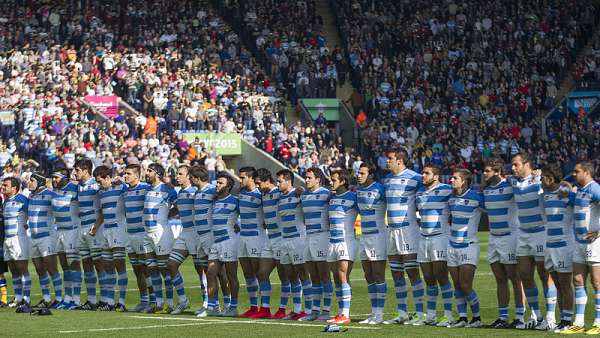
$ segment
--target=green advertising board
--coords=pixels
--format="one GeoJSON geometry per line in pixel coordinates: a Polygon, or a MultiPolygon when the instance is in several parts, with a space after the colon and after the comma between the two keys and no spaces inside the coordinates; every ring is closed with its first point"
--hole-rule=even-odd
{"type": "Polygon", "coordinates": [[[184,137],[191,143],[197,138],[205,144],[207,150],[214,146],[218,155],[227,156],[241,155],[241,143],[240,134],[234,133],[183,133],[184,137]]]}
{"type": "Polygon", "coordinates": [[[327,121],[339,121],[339,115],[340,103],[338,99],[302,99],[302,102],[310,114],[313,120],[317,118],[321,112],[323,115],[327,121]]]}

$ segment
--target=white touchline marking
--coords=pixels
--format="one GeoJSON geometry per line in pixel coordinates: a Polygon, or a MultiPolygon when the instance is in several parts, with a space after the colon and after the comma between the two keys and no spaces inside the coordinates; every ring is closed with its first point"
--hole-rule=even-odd
{"type": "MultiPolygon", "coordinates": [[[[207,319],[195,318],[177,317],[143,316],[127,316],[130,318],[143,319],[166,320],[192,321],[201,322],[209,322],[214,324],[219,323],[228,324],[226,323],[243,324],[253,324],[272,325],[289,326],[312,327],[321,327],[325,324],[312,324],[289,322],[281,322],[265,320],[240,320],[222,319],[224,320],[216,319],[207,319]]],[[[351,326],[352,329],[375,330],[380,329],[376,327],[351,326]]]]}
{"type": "Polygon", "coordinates": [[[58,333],[64,334],[73,333],[96,332],[109,331],[132,330],[138,330],[158,328],[171,327],[195,326],[216,324],[213,322],[207,322],[203,323],[195,323],[173,324],[152,325],[144,326],[136,326],[122,327],[104,328],[94,329],[72,330],[68,330],[58,331],[58,333]]]}

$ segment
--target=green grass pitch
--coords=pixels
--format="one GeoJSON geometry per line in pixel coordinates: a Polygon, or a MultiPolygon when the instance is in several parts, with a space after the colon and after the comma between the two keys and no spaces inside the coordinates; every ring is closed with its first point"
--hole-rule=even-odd
{"type": "MultiPolygon", "coordinates": [[[[182,267],[187,293],[192,301],[192,307],[184,314],[180,316],[106,312],[65,311],[53,310],[53,315],[40,317],[23,314],[16,314],[13,309],[0,309],[1,337],[21,337],[25,336],[46,337],[113,337],[117,336],[138,337],[196,337],[200,336],[245,337],[284,337],[318,335],[329,335],[320,332],[325,324],[316,323],[264,320],[252,320],[237,318],[196,318],[192,312],[200,306],[200,293],[199,282],[189,258],[182,267]]],[[[347,326],[348,332],[337,334],[342,336],[399,337],[441,337],[503,337],[555,335],[554,333],[512,330],[472,329],[450,329],[425,326],[418,327],[410,326],[388,325],[369,326],[356,323],[370,314],[370,305],[360,265],[356,264],[352,274],[353,296],[351,310],[352,324],[347,326]]],[[[496,289],[494,279],[486,260],[488,233],[481,233],[481,254],[475,281],[475,289],[480,296],[482,320],[487,324],[495,320],[497,316],[496,289]]],[[[134,306],[138,299],[134,274],[130,272],[127,305],[134,306]]],[[[390,291],[386,302],[385,319],[389,319],[395,316],[395,298],[393,294],[393,287],[387,287],[390,291]]],[[[273,308],[277,307],[279,299],[279,291],[277,275],[274,271],[271,280],[273,284],[272,300],[273,308]]],[[[589,303],[586,310],[586,321],[589,326],[593,316],[594,300],[593,293],[588,283],[589,303]]],[[[39,285],[32,267],[30,267],[33,279],[32,302],[36,303],[40,300],[39,285]]],[[[247,310],[248,304],[244,284],[240,287],[239,306],[240,312],[247,310]]],[[[337,304],[334,295],[332,313],[337,312],[337,304]]],[[[438,302],[438,316],[441,316],[441,298],[438,302]]],[[[510,316],[514,315],[512,300],[510,316]]],[[[240,268],[240,283],[244,282],[240,268]]],[[[388,283],[392,282],[388,268],[388,283]]],[[[414,312],[414,308],[409,302],[409,310],[414,312]]]]}

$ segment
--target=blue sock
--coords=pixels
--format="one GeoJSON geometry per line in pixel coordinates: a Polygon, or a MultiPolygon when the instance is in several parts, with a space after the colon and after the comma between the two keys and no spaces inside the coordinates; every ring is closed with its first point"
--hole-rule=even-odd
{"type": "Polygon", "coordinates": [[[150,272],[150,276],[153,290],[156,301],[157,306],[161,307],[163,304],[163,284],[161,275],[158,271],[150,272]]]}
{"type": "Polygon", "coordinates": [[[231,309],[236,309],[238,305],[238,301],[237,298],[233,297],[231,297],[229,305],[230,310],[231,309]]]}
{"type": "Polygon", "coordinates": [[[548,288],[544,288],[544,294],[546,302],[546,320],[550,322],[555,322],[555,315],[557,299],[557,289],[554,284],[548,286],[548,288]]]}
{"type": "Polygon", "coordinates": [[[119,303],[125,306],[127,290],[128,282],[128,276],[126,271],[122,271],[124,272],[118,272],[117,279],[118,277],[117,283],[119,287],[119,303]]]}
{"type": "Polygon", "coordinates": [[[408,295],[406,283],[403,277],[402,278],[394,281],[394,287],[397,304],[397,310],[399,314],[403,315],[407,315],[407,301],[408,295]]]}
{"type": "Polygon", "coordinates": [[[70,302],[72,299],[73,293],[73,289],[72,274],[71,270],[63,270],[63,274],[64,294],[65,302],[70,302]]]}
{"type": "Polygon", "coordinates": [[[108,299],[107,292],[107,275],[105,271],[98,273],[98,281],[100,289],[100,301],[103,302],[107,302],[107,297],[108,299]]]}
{"type": "Polygon", "coordinates": [[[60,273],[56,272],[52,277],[52,282],[55,294],[55,297],[56,301],[61,302],[63,297],[62,296],[62,286],[63,284],[62,279],[60,273]]]}
{"type": "Polygon", "coordinates": [[[83,275],[81,271],[80,270],[74,271],[72,269],[70,273],[71,275],[73,286],[73,302],[78,305],[81,305],[80,297],[81,293],[82,283],[83,279],[83,275]]]}
{"type": "MultiPolygon", "coordinates": [[[[230,294],[223,294],[223,302],[224,307],[229,307],[231,304],[232,298],[230,294]]],[[[218,303],[218,300],[217,301],[218,303]]]]}
{"type": "Polygon", "coordinates": [[[258,293],[259,287],[258,280],[254,277],[250,277],[246,278],[246,287],[249,298],[249,302],[251,307],[257,307],[258,305],[258,293]]]}
{"type": "Polygon", "coordinates": [[[184,282],[182,277],[180,273],[178,272],[173,279],[172,282],[178,296],[179,300],[180,303],[188,300],[185,294],[184,282]]]}
{"type": "Polygon", "coordinates": [[[600,325],[600,293],[598,290],[594,290],[595,296],[595,317],[594,324],[598,325],[599,323],[600,325]]]}
{"type": "Polygon", "coordinates": [[[21,275],[23,287],[23,300],[24,300],[29,303],[30,302],[31,290],[32,282],[31,277],[28,273],[22,276],[21,275]]]}
{"type": "Polygon", "coordinates": [[[446,283],[448,284],[443,285],[440,287],[441,291],[444,311],[444,316],[445,316],[449,319],[453,318],[452,317],[453,295],[453,291],[451,283],[446,283]]]}
{"type": "Polygon", "coordinates": [[[302,301],[302,284],[298,281],[295,281],[291,282],[291,289],[293,305],[293,312],[297,314],[301,313],[302,301]]]}
{"type": "Polygon", "coordinates": [[[425,291],[424,288],[424,284],[421,279],[417,279],[412,285],[412,288],[413,302],[414,300],[417,316],[423,317],[424,309],[424,295],[425,291]]]}
{"type": "Polygon", "coordinates": [[[499,314],[499,318],[505,321],[509,320],[508,319],[509,313],[508,307],[506,306],[499,306],[498,310],[499,314]]]}
{"type": "Polygon", "coordinates": [[[18,277],[13,276],[12,280],[14,292],[15,294],[15,299],[18,303],[19,302],[23,299],[23,281],[21,277],[22,276],[16,276],[18,277]]]}
{"type": "Polygon", "coordinates": [[[330,312],[333,292],[333,284],[332,282],[328,282],[323,284],[323,311],[328,312],[330,312]]]}
{"type": "Polygon", "coordinates": [[[473,317],[480,317],[480,310],[479,299],[477,293],[473,290],[472,292],[465,296],[471,308],[472,313],[473,317]]]}
{"type": "Polygon", "coordinates": [[[91,303],[96,304],[96,285],[97,281],[96,272],[94,271],[87,271],[89,272],[84,272],[84,278],[86,286],[88,301],[91,303]]]}
{"type": "Polygon", "coordinates": [[[372,309],[373,314],[377,313],[377,308],[378,310],[379,304],[378,299],[377,284],[373,283],[367,285],[368,294],[370,301],[372,309]]]}
{"type": "Polygon", "coordinates": [[[309,280],[304,280],[306,281],[302,281],[302,290],[304,298],[304,309],[305,313],[309,313],[311,311],[312,307],[312,282],[309,280]]]}
{"type": "Polygon", "coordinates": [[[166,302],[169,306],[173,306],[174,293],[172,281],[171,277],[169,273],[167,273],[164,277],[165,294],[166,298],[166,302]]]}
{"type": "Polygon", "coordinates": [[[437,285],[427,286],[427,319],[436,319],[437,300],[439,292],[438,286],[437,285]]]}
{"type": "Polygon", "coordinates": [[[515,319],[519,320],[523,322],[524,322],[525,307],[524,304],[517,304],[515,308],[515,319]]]}
{"type": "Polygon", "coordinates": [[[349,283],[342,283],[340,287],[341,287],[340,295],[341,295],[339,302],[340,312],[346,316],[347,317],[349,317],[351,301],[352,292],[351,287],[349,283]]]}
{"type": "Polygon", "coordinates": [[[456,303],[460,319],[461,318],[466,318],[467,316],[467,308],[466,301],[464,293],[461,290],[457,289],[455,291],[455,295],[456,303]]]}
{"type": "Polygon", "coordinates": [[[584,323],[585,308],[588,300],[587,294],[585,286],[575,286],[575,316],[574,325],[583,327],[584,323]]]}
{"type": "Polygon", "coordinates": [[[538,291],[537,287],[532,287],[534,288],[527,288],[525,289],[525,293],[527,300],[532,312],[536,319],[541,319],[541,313],[539,308],[538,295],[538,291]]]}
{"type": "Polygon", "coordinates": [[[106,295],[108,304],[113,305],[115,304],[115,298],[116,286],[117,280],[115,270],[107,272],[106,277],[106,295]]]}
{"type": "Polygon", "coordinates": [[[48,274],[44,273],[43,275],[39,276],[39,280],[40,286],[42,293],[43,299],[47,302],[49,302],[51,298],[50,293],[50,279],[48,274]]]}
{"type": "Polygon", "coordinates": [[[312,289],[311,293],[312,297],[312,311],[317,313],[320,312],[321,306],[321,300],[323,292],[323,287],[321,283],[312,283],[312,289]]]}
{"type": "Polygon", "coordinates": [[[385,305],[385,301],[387,297],[387,283],[383,282],[385,283],[380,283],[376,284],[377,296],[377,302],[378,314],[383,314],[385,305]]]}
{"type": "Polygon", "coordinates": [[[289,301],[289,297],[292,291],[291,283],[288,281],[283,281],[281,285],[280,303],[279,308],[285,309],[286,308],[289,301]]]}
{"type": "Polygon", "coordinates": [[[259,283],[259,287],[261,299],[261,307],[264,308],[270,308],[270,307],[271,285],[269,280],[265,280],[267,281],[262,281],[259,283]]]}

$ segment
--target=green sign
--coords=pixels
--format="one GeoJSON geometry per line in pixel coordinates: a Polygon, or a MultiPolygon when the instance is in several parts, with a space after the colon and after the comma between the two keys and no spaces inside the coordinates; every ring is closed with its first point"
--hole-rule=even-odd
{"type": "Polygon", "coordinates": [[[197,138],[206,145],[206,150],[210,150],[213,146],[218,154],[225,156],[241,155],[241,141],[240,134],[234,133],[183,133],[184,137],[191,143],[197,138]]]}
{"type": "Polygon", "coordinates": [[[321,112],[323,115],[327,121],[339,121],[339,117],[340,103],[338,99],[302,99],[302,102],[310,114],[313,120],[314,120],[318,117],[321,112]]]}

